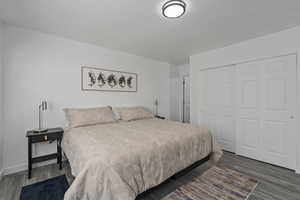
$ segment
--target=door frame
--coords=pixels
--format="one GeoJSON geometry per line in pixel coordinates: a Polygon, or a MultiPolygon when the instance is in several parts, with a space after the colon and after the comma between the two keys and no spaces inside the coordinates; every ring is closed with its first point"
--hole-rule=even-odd
{"type": "Polygon", "coordinates": [[[186,87],[186,80],[184,79],[191,77],[188,75],[183,75],[182,78],[182,108],[181,110],[182,114],[181,118],[182,116],[181,121],[184,123],[188,123],[190,122],[185,122],[186,109],[185,105],[186,107],[186,99],[185,101],[186,90],[185,85],[186,87]]]}

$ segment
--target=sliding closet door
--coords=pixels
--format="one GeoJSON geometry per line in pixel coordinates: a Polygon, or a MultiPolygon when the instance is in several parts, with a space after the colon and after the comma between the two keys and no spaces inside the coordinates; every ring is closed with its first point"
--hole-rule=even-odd
{"type": "Polygon", "coordinates": [[[210,129],[212,133],[217,139],[223,148],[225,150],[233,152],[235,151],[235,131],[234,108],[234,66],[229,66],[223,68],[206,70],[201,72],[200,78],[201,82],[201,93],[200,91],[201,107],[200,117],[203,123],[207,125],[210,129]]]}
{"type": "Polygon", "coordinates": [[[260,72],[261,64],[257,62],[253,63],[249,63],[237,65],[236,71],[237,89],[237,120],[236,127],[237,149],[237,154],[243,155],[252,158],[261,160],[260,154],[261,150],[261,143],[260,139],[261,131],[261,127],[260,123],[261,119],[261,105],[260,101],[261,97],[261,93],[260,72]]]}
{"type": "Polygon", "coordinates": [[[296,87],[296,78],[297,74],[296,67],[296,56],[292,55],[293,56],[287,56],[265,61],[262,64],[263,69],[262,74],[262,119],[262,136],[261,134],[263,160],[281,166],[295,169],[296,165],[296,122],[295,118],[297,94],[296,87]]]}
{"type": "Polygon", "coordinates": [[[237,133],[237,153],[252,158],[288,168],[294,169],[296,165],[296,136],[295,138],[296,128],[295,114],[296,108],[296,56],[290,55],[266,60],[237,65],[237,122],[236,127],[237,133]]]}

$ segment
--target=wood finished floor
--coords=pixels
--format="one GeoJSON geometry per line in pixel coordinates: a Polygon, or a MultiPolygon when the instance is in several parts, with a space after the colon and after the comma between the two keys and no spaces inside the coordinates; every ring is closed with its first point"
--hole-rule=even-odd
{"type": "MultiPolygon", "coordinates": [[[[229,168],[251,176],[260,181],[260,183],[248,200],[300,200],[300,175],[295,174],[293,171],[260,162],[242,157],[229,153],[226,153],[217,165],[229,168]]],[[[74,181],[70,173],[70,168],[68,164],[64,162],[64,169],[60,171],[56,165],[52,165],[36,168],[33,171],[33,178],[29,180],[27,178],[27,172],[22,172],[6,176],[0,181],[0,200],[19,200],[20,193],[22,186],[30,184],[63,174],[66,174],[69,182],[74,181]]],[[[160,200],[168,194],[173,191],[181,185],[190,181],[192,177],[201,175],[207,169],[213,165],[209,162],[208,162],[184,174],[179,174],[181,175],[170,179],[161,185],[142,194],[135,200],[160,200]]]]}

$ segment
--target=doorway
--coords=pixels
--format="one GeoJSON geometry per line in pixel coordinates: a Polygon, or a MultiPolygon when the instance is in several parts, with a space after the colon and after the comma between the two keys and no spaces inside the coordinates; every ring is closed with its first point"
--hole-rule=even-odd
{"type": "Polygon", "coordinates": [[[186,76],[183,76],[182,85],[182,122],[185,123],[189,123],[190,121],[190,80],[188,75],[184,75],[186,76]]]}

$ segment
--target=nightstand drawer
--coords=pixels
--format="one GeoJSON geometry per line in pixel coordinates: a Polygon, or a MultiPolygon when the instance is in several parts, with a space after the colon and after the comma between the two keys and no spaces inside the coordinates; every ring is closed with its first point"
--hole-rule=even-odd
{"type": "Polygon", "coordinates": [[[60,133],[51,133],[53,134],[48,134],[40,135],[32,136],[31,138],[31,142],[33,143],[44,142],[49,141],[56,140],[61,137],[62,134],[60,133]]]}

